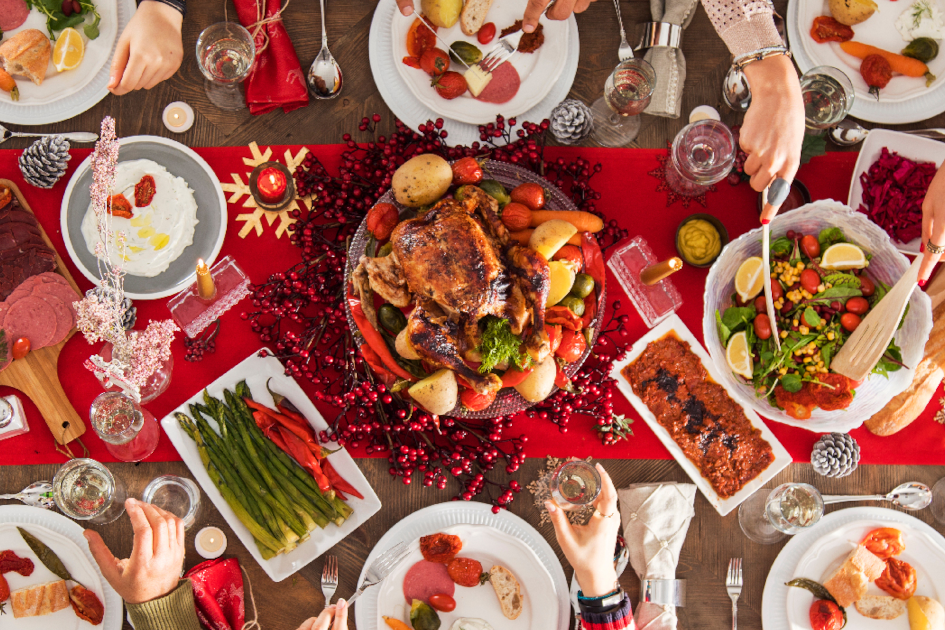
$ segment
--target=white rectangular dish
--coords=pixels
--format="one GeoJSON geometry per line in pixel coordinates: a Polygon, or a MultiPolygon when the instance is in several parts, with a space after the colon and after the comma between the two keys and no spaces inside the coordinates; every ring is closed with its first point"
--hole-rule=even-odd
{"type": "Polygon", "coordinates": [[[764,471],[733,496],[726,499],[720,497],[692,461],[687,458],[679,446],[646,405],[634,392],[630,384],[620,372],[623,368],[637,359],[652,341],[656,341],[673,332],[679,339],[689,344],[692,352],[696,354],[712,380],[719,384],[723,382],[707,352],[675,313],[662,322],[633,344],[625,359],[614,363],[611,375],[617,381],[618,387],[634,408],[693,481],[712,506],[724,517],[785,468],[793,461],[791,456],[771,432],[755,411],[743,405],[733,396],[729,395],[743,410],[750,423],[760,431],[762,436],[771,446],[774,459],[764,471]]]}
{"type": "MultiPolygon", "coordinates": [[[[173,415],[178,412],[190,415],[188,405],[203,400],[203,388],[160,422],[164,430],[201,487],[250,553],[273,581],[278,582],[290,576],[329,550],[380,510],[381,502],[348,452],[344,448],[331,455],[331,462],[337,472],[364,495],[363,501],[351,496],[347,501],[353,509],[351,516],[339,527],[332,524],[321,530],[312,533],[311,537],[289,553],[279,555],[267,560],[263,559],[249,531],[239,520],[210,478],[200,459],[196,444],[181,428],[173,415]]],[[[225,389],[233,390],[238,382],[245,380],[257,402],[274,408],[273,400],[266,387],[268,380],[272,390],[284,396],[295,405],[316,431],[327,430],[328,425],[295,380],[287,375],[279,360],[271,356],[259,358],[258,350],[206,388],[212,396],[221,398],[225,389]]]]}

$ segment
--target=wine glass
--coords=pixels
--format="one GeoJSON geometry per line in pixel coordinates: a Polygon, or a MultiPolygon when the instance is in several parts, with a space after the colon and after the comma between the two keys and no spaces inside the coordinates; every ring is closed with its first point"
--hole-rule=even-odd
{"type": "Polygon", "coordinates": [[[684,127],[675,137],[665,169],[666,181],[670,188],[678,194],[689,197],[698,196],[706,192],[712,184],[719,182],[729,174],[735,159],[736,145],[730,130],[724,123],[711,119],[704,119],[684,127]]]}
{"type": "Polygon", "coordinates": [[[197,39],[196,52],[198,65],[205,78],[205,90],[211,102],[221,109],[233,111],[246,108],[245,101],[237,85],[247,78],[254,64],[256,51],[252,35],[240,25],[232,22],[221,22],[212,25],[203,30],[197,39]]]}
{"type": "Polygon", "coordinates": [[[608,147],[618,147],[626,145],[635,139],[640,129],[641,124],[639,116],[649,104],[656,82],[655,70],[646,60],[633,58],[619,64],[607,79],[604,88],[604,95],[592,105],[593,123],[592,137],[598,144],[608,147]]]}
{"type": "Polygon", "coordinates": [[[848,76],[839,69],[829,66],[819,66],[807,71],[801,78],[801,88],[805,109],[805,120],[807,128],[818,134],[843,120],[851,110],[855,97],[853,85],[848,76]]]}
{"type": "Polygon", "coordinates": [[[128,462],[137,462],[146,458],[156,449],[160,435],[160,429],[154,416],[143,408],[130,397],[122,392],[105,392],[96,397],[90,408],[90,421],[95,432],[106,444],[107,450],[117,459],[128,462]]]}
{"type": "Polygon", "coordinates": [[[600,475],[594,466],[583,460],[571,460],[562,464],[553,472],[549,485],[553,501],[563,510],[578,510],[591,503],[599,496],[602,484],[600,475]]]}
{"type": "Polygon", "coordinates": [[[809,484],[799,483],[786,483],[779,486],[766,496],[759,490],[740,506],[738,516],[741,529],[750,540],[762,544],[774,544],[789,535],[793,535],[816,524],[824,514],[824,501],[818,490],[809,484]]]}
{"type": "Polygon", "coordinates": [[[931,510],[933,517],[940,523],[945,524],[945,476],[933,486],[932,491],[933,499],[932,497],[931,510]]]}
{"type": "Polygon", "coordinates": [[[108,468],[95,460],[84,458],[77,458],[69,461],[60,468],[53,480],[53,495],[56,505],[65,515],[77,520],[85,520],[100,525],[112,522],[123,514],[126,491],[122,482],[111,474],[108,468]]]}

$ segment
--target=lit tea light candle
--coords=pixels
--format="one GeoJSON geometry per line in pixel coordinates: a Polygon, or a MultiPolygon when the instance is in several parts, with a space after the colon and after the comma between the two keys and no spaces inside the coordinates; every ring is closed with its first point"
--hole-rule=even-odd
{"type": "Polygon", "coordinates": [[[640,281],[645,285],[653,285],[683,268],[683,261],[676,256],[665,261],[659,262],[644,269],[640,273],[640,281]]]}
{"type": "Polygon", "coordinates": [[[195,118],[194,110],[185,102],[179,101],[168,104],[163,112],[162,119],[167,129],[172,132],[177,133],[182,133],[190,129],[193,125],[195,118]]]}
{"type": "Polygon", "coordinates": [[[211,275],[210,270],[203,259],[198,259],[196,270],[197,278],[197,293],[200,298],[208,300],[212,299],[216,295],[216,290],[213,279],[211,275]]]}
{"type": "Polygon", "coordinates": [[[714,107],[707,105],[700,105],[692,110],[689,116],[689,124],[702,120],[709,119],[719,121],[721,120],[719,112],[714,107]]]}
{"type": "Polygon", "coordinates": [[[219,557],[225,552],[227,544],[227,538],[223,531],[216,527],[210,526],[202,529],[198,532],[195,538],[195,546],[196,550],[200,556],[206,559],[214,559],[219,557]]]}
{"type": "Polygon", "coordinates": [[[257,182],[257,186],[262,201],[269,204],[277,204],[283,201],[287,187],[287,182],[286,177],[283,172],[274,167],[269,167],[262,170],[259,175],[257,182]]]}

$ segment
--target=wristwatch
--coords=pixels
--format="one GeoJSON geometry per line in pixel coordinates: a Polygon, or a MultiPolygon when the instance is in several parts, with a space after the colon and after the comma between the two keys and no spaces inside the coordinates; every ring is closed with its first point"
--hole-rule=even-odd
{"type": "Polygon", "coordinates": [[[145,1],[152,1],[159,2],[163,4],[167,5],[179,11],[182,16],[186,16],[186,0],[139,0],[138,4],[145,1]]]}

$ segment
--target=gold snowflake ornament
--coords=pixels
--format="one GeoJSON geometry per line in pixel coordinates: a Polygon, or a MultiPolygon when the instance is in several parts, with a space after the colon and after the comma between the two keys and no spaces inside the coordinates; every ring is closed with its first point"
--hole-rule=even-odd
{"type": "Polygon", "coordinates": [[[941,424],[945,424],[945,398],[939,399],[939,406],[941,407],[936,413],[934,417],[935,421],[941,424]]]}

